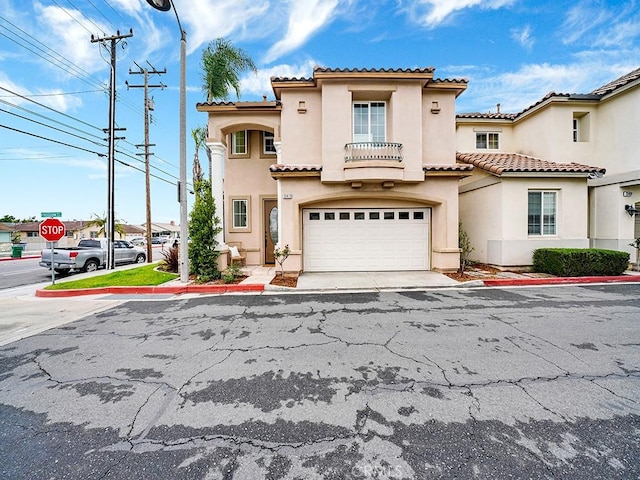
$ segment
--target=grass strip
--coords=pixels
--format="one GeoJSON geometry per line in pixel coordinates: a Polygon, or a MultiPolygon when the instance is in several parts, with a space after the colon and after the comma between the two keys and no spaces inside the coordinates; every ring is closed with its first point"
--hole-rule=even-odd
{"type": "Polygon", "coordinates": [[[157,264],[144,265],[145,266],[118,271],[107,274],[94,276],[82,279],[62,282],[45,287],[45,290],[55,290],[78,289],[118,286],[156,286],[177,278],[177,274],[159,271],[155,270],[157,264]]]}

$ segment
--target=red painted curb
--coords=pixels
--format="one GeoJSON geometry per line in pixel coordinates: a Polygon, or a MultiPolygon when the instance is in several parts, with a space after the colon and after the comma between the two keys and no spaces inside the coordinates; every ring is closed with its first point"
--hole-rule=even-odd
{"type": "Polygon", "coordinates": [[[34,255],[30,255],[28,256],[22,256],[17,258],[9,257],[0,257],[0,261],[20,260],[33,259],[40,258],[40,256],[34,255]]]}
{"type": "Polygon", "coordinates": [[[564,277],[542,278],[497,279],[491,279],[483,280],[484,286],[517,286],[557,284],[575,284],[598,283],[640,282],[640,275],[627,275],[625,276],[602,276],[580,277],[564,277]]]}
{"type": "Polygon", "coordinates": [[[62,298],[75,296],[109,294],[164,294],[179,295],[188,293],[207,294],[219,294],[237,292],[259,292],[264,291],[264,285],[260,284],[234,284],[232,285],[201,285],[169,286],[131,287],[125,286],[103,287],[83,289],[53,290],[38,289],[35,293],[35,297],[46,298],[62,298]]]}

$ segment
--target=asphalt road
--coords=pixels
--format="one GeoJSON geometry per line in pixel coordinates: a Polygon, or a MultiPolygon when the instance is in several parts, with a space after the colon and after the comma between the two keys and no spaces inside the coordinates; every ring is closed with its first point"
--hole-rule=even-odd
{"type": "Polygon", "coordinates": [[[0,348],[0,479],[240,479],[481,478],[639,479],[640,475],[640,285],[633,284],[506,289],[448,289],[391,293],[219,296],[130,302],[0,348]]]}
{"type": "MultiPolygon", "coordinates": [[[[27,285],[46,284],[51,284],[51,271],[39,265],[40,258],[5,259],[0,262],[0,290],[14,288],[27,285]]],[[[153,261],[157,261],[163,258],[160,246],[153,248],[153,261]]],[[[55,274],[56,280],[60,278],[69,278],[69,274],[61,275],[55,274]]],[[[116,269],[122,267],[117,265],[116,269]]]]}

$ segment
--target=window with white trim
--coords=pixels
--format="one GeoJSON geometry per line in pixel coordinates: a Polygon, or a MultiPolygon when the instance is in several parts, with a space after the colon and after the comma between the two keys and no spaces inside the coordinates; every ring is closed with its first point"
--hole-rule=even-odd
{"type": "Polygon", "coordinates": [[[386,142],[386,102],[353,102],[353,142],[386,142]]]}
{"type": "Polygon", "coordinates": [[[233,215],[232,216],[233,228],[247,228],[248,224],[248,199],[233,199],[232,202],[233,215]]]}
{"type": "Polygon", "coordinates": [[[499,133],[493,132],[477,132],[476,135],[476,149],[499,149],[499,133]]]}
{"type": "Polygon", "coordinates": [[[572,125],[572,139],[574,143],[581,142],[589,142],[590,122],[590,117],[588,112],[573,112],[572,125]]]}
{"type": "Polygon", "coordinates": [[[231,153],[235,155],[246,155],[248,152],[248,143],[247,141],[248,137],[248,133],[245,129],[241,131],[233,132],[231,135],[231,153]]]}
{"type": "Polygon", "coordinates": [[[276,154],[276,149],[274,143],[274,135],[272,132],[262,131],[263,147],[263,154],[270,155],[276,154]]]}
{"type": "Polygon", "coordinates": [[[528,191],[528,235],[557,235],[557,192],[553,191],[528,191]]]}

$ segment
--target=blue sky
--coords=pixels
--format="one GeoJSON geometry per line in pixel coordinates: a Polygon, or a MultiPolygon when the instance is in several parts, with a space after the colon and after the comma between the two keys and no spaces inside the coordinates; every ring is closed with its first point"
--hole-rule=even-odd
{"type": "MultiPolygon", "coordinates": [[[[586,93],[640,66],[640,6],[637,1],[585,0],[173,0],[187,35],[187,152],[189,177],[194,151],[190,130],[206,124],[206,115],[195,111],[195,104],[204,101],[200,64],[201,52],[215,37],[226,37],[252,57],[260,70],[243,78],[241,100],[274,99],[269,80],[270,76],[309,77],[315,65],[337,68],[399,68],[436,67],[436,77],[469,79],[468,89],[458,99],[457,112],[494,111],[498,102],[502,112],[517,112],[551,92],[586,93]]],[[[64,219],[88,219],[107,211],[107,167],[104,129],[108,126],[109,53],[89,39],[133,31],[133,37],[118,45],[116,123],[125,139],[117,142],[116,169],[115,213],[118,220],[141,225],[145,220],[145,187],[143,158],[135,145],[144,143],[143,89],[127,89],[125,84],[142,85],[143,76],[129,74],[137,65],[166,69],[168,73],[150,77],[150,84],[165,83],[167,88],[150,90],[156,104],[149,136],[153,146],[151,192],[152,220],[160,223],[180,220],[175,183],[179,174],[179,31],[174,13],[156,11],[143,0],[0,0],[0,215],[40,218],[41,211],[61,211],[64,219]]],[[[199,153],[206,169],[206,154],[199,153]]]]}

